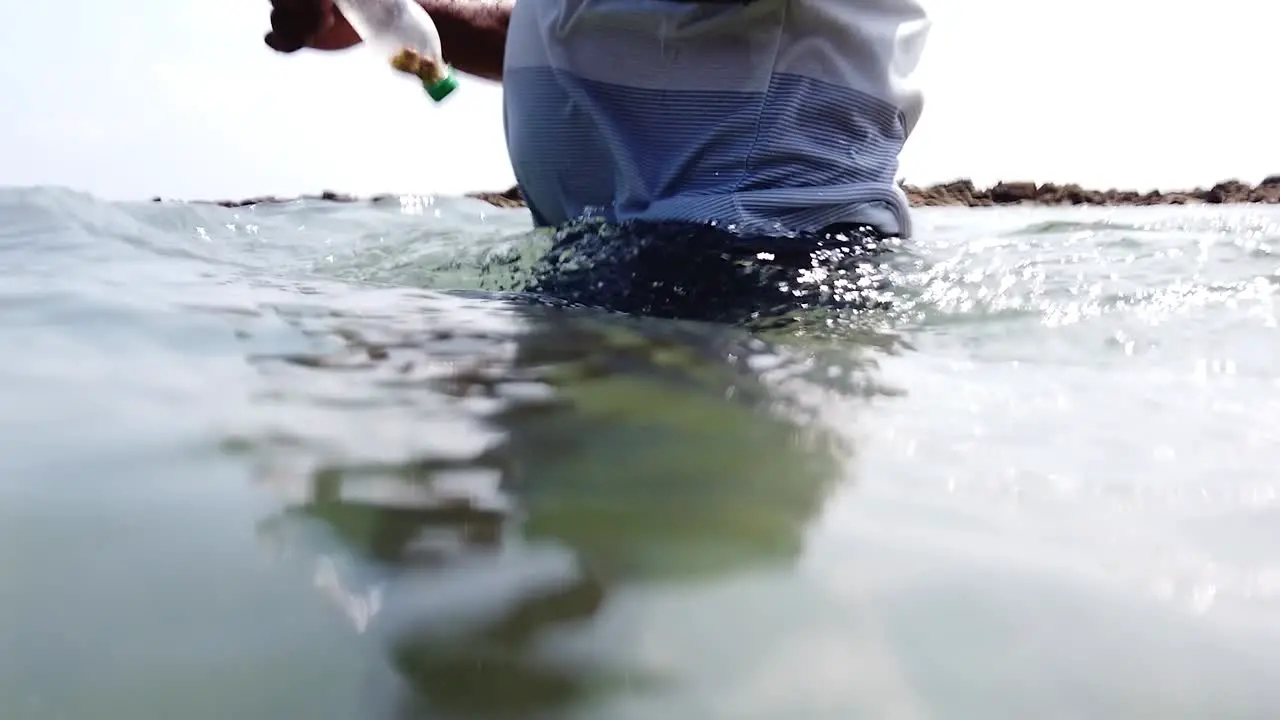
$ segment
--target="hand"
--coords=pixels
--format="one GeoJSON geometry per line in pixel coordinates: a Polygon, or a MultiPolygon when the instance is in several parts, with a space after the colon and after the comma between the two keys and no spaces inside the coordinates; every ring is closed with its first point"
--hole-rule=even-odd
{"type": "Polygon", "coordinates": [[[291,53],[305,47],[323,50],[335,50],[347,48],[360,42],[359,36],[333,5],[332,0],[272,0],[272,11],[270,16],[271,30],[264,38],[266,44],[277,52],[291,53]]]}

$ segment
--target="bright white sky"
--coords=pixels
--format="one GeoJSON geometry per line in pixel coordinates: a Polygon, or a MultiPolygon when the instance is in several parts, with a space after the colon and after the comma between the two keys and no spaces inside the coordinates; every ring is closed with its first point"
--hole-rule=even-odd
{"type": "MultiPolygon", "coordinates": [[[[166,197],[205,198],[332,190],[353,192],[445,192],[506,188],[512,180],[504,149],[499,87],[470,78],[443,108],[434,107],[364,53],[275,55],[260,42],[269,10],[267,0],[51,0],[13,3],[0,22],[0,43],[7,61],[0,64],[0,185],[66,185],[111,198],[166,197]]],[[[980,182],[1020,179],[1145,188],[1190,186],[1232,177],[1253,181],[1280,171],[1274,33],[1280,25],[1280,4],[1263,0],[1216,0],[1213,4],[1159,0],[967,0],[935,3],[935,26],[920,75],[927,91],[925,116],[904,155],[901,174],[915,184],[969,176],[980,182]]]]}

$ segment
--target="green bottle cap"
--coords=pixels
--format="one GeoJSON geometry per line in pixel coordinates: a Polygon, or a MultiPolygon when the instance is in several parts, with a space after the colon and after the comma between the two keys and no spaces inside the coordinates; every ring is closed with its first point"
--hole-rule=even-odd
{"type": "Polygon", "coordinates": [[[447,68],[445,76],[440,80],[434,83],[424,83],[424,88],[431,99],[436,102],[441,101],[457,88],[458,82],[452,68],[447,68]]]}

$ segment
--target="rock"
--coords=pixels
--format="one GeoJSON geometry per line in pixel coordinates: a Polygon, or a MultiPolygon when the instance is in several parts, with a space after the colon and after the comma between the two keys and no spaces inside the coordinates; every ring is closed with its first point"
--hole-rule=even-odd
{"type": "Polygon", "coordinates": [[[1024,203],[1055,206],[1062,205],[1133,206],[1180,205],[1200,203],[1227,204],[1261,203],[1280,204],[1280,175],[1269,177],[1254,187],[1236,179],[1218,183],[1208,189],[1200,188],[1182,191],[1168,191],[1152,190],[1145,192],[1129,189],[1088,190],[1077,184],[1034,183],[1029,181],[999,182],[989,189],[977,188],[969,178],[924,187],[902,184],[903,189],[913,206],[963,206],[972,207],[1024,203]]]}
{"type": "Polygon", "coordinates": [[[1229,180],[1216,184],[1207,191],[1197,190],[1197,195],[1203,202],[1215,204],[1240,203],[1247,203],[1252,194],[1253,188],[1237,180],[1229,180]]]}
{"type": "Polygon", "coordinates": [[[1280,204],[1280,177],[1276,177],[1275,182],[1269,184],[1265,182],[1257,187],[1253,188],[1249,196],[1249,202],[1253,203],[1280,204]]]}
{"type": "MultiPolygon", "coordinates": [[[[1151,190],[1146,192],[1129,189],[1088,190],[1077,184],[1036,183],[1029,181],[1002,181],[989,188],[978,187],[970,179],[964,178],[928,186],[918,186],[900,183],[912,206],[923,207],[941,206],[982,207],[1008,204],[1126,206],[1180,205],[1204,203],[1211,204],[1244,204],[1249,203],[1280,204],[1280,175],[1271,175],[1254,187],[1237,179],[1220,182],[1210,187],[1176,191],[1151,190]]],[[[319,194],[285,198],[266,196],[237,200],[193,201],[232,208],[306,200],[343,203],[358,202],[383,203],[397,201],[398,195],[382,194],[364,198],[327,190],[319,194]]],[[[501,192],[473,192],[466,195],[503,208],[524,207],[524,201],[518,186],[501,192]]],[[[161,197],[154,197],[152,202],[166,202],[161,197]]]]}
{"type": "Polygon", "coordinates": [[[1000,204],[1018,203],[1025,201],[1035,201],[1039,196],[1039,189],[1035,183],[1022,181],[1006,183],[1002,181],[998,183],[990,189],[989,194],[993,203],[1000,204]]]}
{"type": "Polygon", "coordinates": [[[468,197],[483,200],[499,207],[509,208],[514,207],[523,207],[525,204],[522,194],[518,186],[515,186],[503,192],[498,193],[492,192],[486,192],[468,193],[468,197]]]}

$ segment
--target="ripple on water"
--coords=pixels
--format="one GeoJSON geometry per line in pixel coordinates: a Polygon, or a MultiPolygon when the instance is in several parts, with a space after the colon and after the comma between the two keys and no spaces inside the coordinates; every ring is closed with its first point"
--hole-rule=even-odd
{"type": "Polygon", "coordinates": [[[489,290],[514,287],[554,238],[528,232],[525,215],[421,197],[372,207],[300,205],[231,209],[164,204],[107,204],[67,194],[18,199],[38,207],[0,232],[7,283],[0,284],[0,318],[15,348],[0,360],[8,405],[0,481],[0,564],[8,572],[0,634],[18,653],[0,653],[0,711],[112,717],[478,717],[585,716],[1038,717],[1064,713],[1093,717],[1270,717],[1280,701],[1274,689],[1276,459],[1275,214],[1266,210],[1003,208],[987,212],[921,211],[918,237],[866,273],[883,303],[878,312],[812,311],[762,329],[624,318],[489,290]],[[269,568],[249,561],[254,540],[270,551],[269,568]]]}

